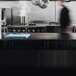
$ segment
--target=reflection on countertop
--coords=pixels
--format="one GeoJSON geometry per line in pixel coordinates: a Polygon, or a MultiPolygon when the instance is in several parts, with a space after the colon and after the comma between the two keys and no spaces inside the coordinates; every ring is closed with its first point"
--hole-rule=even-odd
{"type": "Polygon", "coordinates": [[[17,37],[13,38],[15,37],[11,38],[10,36],[10,38],[6,38],[6,35],[10,34],[8,33],[9,34],[4,33],[3,35],[3,39],[11,39],[9,40],[14,39],[19,39],[32,40],[76,40],[76,33],[24,33],[26,34],[30,34],[30,37],[26,38],[17,38],[19,37],[15,38],[17,37]]]}

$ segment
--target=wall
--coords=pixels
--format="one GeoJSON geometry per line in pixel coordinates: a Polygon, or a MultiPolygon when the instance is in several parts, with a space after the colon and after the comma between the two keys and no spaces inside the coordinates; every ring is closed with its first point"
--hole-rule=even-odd
{"type": "Polygon", "coordinates": [[[0,10],[0,39],[2,39],[1,30],[1,7],[0,10]]]}

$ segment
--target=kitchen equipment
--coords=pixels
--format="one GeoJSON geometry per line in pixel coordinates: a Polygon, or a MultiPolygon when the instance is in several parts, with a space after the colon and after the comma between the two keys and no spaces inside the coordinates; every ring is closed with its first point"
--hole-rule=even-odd
{"type": "Polygon", "coordinates": [[[49,0],[31,0],[32,4],[36,5],[37,6],[38,6],[43,9],[47,7],[49,4],[49,0]]]}
{"type": "Polygon", "coordinates": [[[27,38],[31,35],[29,34],[23,34],[19,33],[13,34],[15,33],[11,33],[7,35],[6,34],[6,38],[27,38]]]}

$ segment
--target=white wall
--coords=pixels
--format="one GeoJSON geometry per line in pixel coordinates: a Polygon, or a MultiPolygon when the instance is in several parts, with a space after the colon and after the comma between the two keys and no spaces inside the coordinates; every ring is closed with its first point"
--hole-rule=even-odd
{"type": "Polygon", "coordinates": [[[72,20],[72,24],[75,24],[76,27],[76,1],[74,1],[67,4],[67,5],[71,11],[70,10],[71,14],[70,12],[72,20]]]}
{"type": "Polygon", "coordinates": [[[1,7],[0,10],[0,39],[2,39],[1,27],[1,7]]]}
{"type": "Polygon", "coordinates": [[[29,20],[42,20],[51,21],[55,21],[55,1],[51,1],[49,5],[50,6],[45,9],[41,9],[40,7],[34,5],[29,1],[0,1],[0,7],[3,8],[17,8],[15,7],[24,9],[26,12],[25,13],[28,18],[29,16],[29,20]],[[21,8],[24,7],[27,7],[25,8],[21,8]],[[25,6],[24,5],[25,3],[25,6]]]}
{"type": "Polygon", "coordinates": [[[55,2],[51,1],[53,2],[50,2],[49,6],[47,8],[43,9],[39,8],[41,7],[35,6],[30,3],[31,7],[31,13],[29,13],[30,18],[34,20],[36,19],[37,20],[42,20],[51,21],[55,21],[55,2]]]}

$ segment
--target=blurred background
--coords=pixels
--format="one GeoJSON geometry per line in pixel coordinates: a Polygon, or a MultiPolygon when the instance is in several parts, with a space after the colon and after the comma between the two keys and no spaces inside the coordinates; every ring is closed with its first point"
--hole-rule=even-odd
{"type": "MultiPolygon", "coordinates": [[[[31,21],[38,20],[36,21],[40,20],[39,21],[41,20],[47,22],[47,23],[52,22],[58,22],[59,14],[59,12],[60,6],[58,1],[52,0],[49,1],[49,6],[47,8],[43,9],[40,8],[40,7],[33,5],[31,1],[27,0],[23,1],[22,0],[20,1],[0,1],[0,8],[5,8],[6,9],[5,13],[6,11],[6,15],[4,16],[6,16],[6,20],[7,24],[11,25],[9,24],[11,24],[11,20],[12,18],[12,23],[15,24],[20,24],[20,18],[21,16],[25,16],[26,20],[26,21],[30,22],[31,21]]],[[[67,1],[66,6],[69,6],[67,7],[71,10],[72,20],[72,25],[75,25],[76,23],[75,19],[76,21],[76,13],[75,15],[76,11],[75,10],[76,6],[74,5],[76,5],[76,1],[70,1],[72,2],[68,2],[67,1]]]]}
{"type": "MultiPolygon", "coordinates": [[[[44,4],[39,6],[38,3],[38,2],[36,3],[35,1],[40,1],[38,0],[14,0],[16,1],[8,0],[2,0],[0,1],[1,17],[1,26],[5,27],[3,26],[6,25],[6,27],[5,32],[7,33],[19,31],[20,32],[24,31],[28,32],[37,33],[35,32],[39,33],[37,32],[42,33],[42,32],[45,33],[45,32],[48,33],[46,32],[54,33],[58,33],[59,31],[59,25],[60,27],[59,23],[60,9],[61,9],[59,1],[55,0],[42,0],[45,1],[45,6],[44,4]],[[18,28],[22,26],[24,26],[23,28],[25,29],[23,30],[20,28],[18,28]],[[28,29],[26,31],[25,28],[27,28],[28,25],[28,29]],[[16,28],[13,27],[15,26],[16,28]],[[11,28],[12,26],[12,30],[11,28]],[[18,29],[20,30],[17,30],[18,29]]],[[[75,8],[76,8],[75,4],[76,6],[76,1],[74,0],[69,1],[71,2],[66,2],[65,4],[68,8],[70,11],[70,16],[72,21],[71,25],[72,27],[72,31],[73,33],[76,32],[76,13],[75,8]]],[[[4,32],[4,28],[2,28],[3,33],[4,32]]]]}

